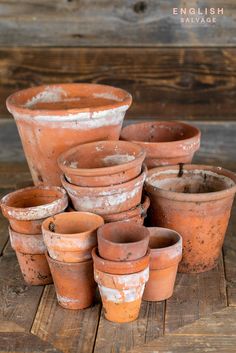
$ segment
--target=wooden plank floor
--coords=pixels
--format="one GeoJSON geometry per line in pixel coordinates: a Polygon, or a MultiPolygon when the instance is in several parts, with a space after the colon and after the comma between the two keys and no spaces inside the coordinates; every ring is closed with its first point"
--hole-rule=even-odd
{"type": "MultiPolygon", "coordinates": [[[[129,351],[138,353],[149,352],[165,353],[170,352],[235,352],[236,340],[235,322],[236,318],[236,238],[235,234],[236,220],[236,207],[234,207],[224,246],[223,253],[218,265],[215,269],[206,273],[196,275],[178,274],[174,294],[172,298],[164,302],[154,303],[143,302],[138,320],[129,324],[115,324],[105,321],[99,298],[93,307],[82,311],[71,311],[61,308],[57,303],[53,285],[42,287],[30,287],[24,284],[15,255],[8,240],[7,227],[7,221],[0,216],[0,352],[53,352],[76,353],[124,353],[129,351]]],[[[196,122],[202,131],[202,146],[195,159],[196,162],[223,166],[232,170],[236,171],[235,153],[236,149],[236,122],[214,122],[210,123],[196,122]]],[[[16,188],[30,184],[31,180],[24,158],[14,123],[10,121],[0,121],[0,194],[2,195],[16,188]],[[3,138],[6,131],[10,132],[9,139],[3,138]]]]}

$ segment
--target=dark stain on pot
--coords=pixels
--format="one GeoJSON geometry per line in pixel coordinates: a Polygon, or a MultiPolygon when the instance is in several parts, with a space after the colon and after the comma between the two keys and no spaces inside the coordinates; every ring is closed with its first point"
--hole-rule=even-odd
{"type": "Polygon", "coordinates": [[[39,280],[44,280],[48,278],[48,276],[47,275],[43,275],[38,272],[37,277],[39,280]]]}
{"type": "Polygon", "coordinates": [[[55,231],[55,224],[52,222],[50,222],[49,225],[49,227],[48,227],[50,231],[54,233],[55,231]]]}
{"type": "Polygon", "coordinates": [[[184,163],[179,163],[179,168],[178,177],[182,177],[184,173],[183,166],[184,168],[184,163]]]}
{"type": "Polygon", "coordinates": [[[138,14],[141,14],[145,12],[147,8],[147,3],[144,1],[140,1],[136,3],[135,3],[133,7],[134,12],[138,14]]]}
{"type": "Polygon", "coordinates": [[[30,259],[33,263],[35,260],[36,259],[32,256],[31,255],[30,259]]]}

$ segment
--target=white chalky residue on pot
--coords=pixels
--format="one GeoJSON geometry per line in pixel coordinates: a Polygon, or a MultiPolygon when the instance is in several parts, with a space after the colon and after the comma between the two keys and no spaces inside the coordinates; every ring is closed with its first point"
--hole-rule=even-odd
{"type": "Polygon", "coordinates": [[[59,302],[67,304],[68,302],[68,304],[73,303],[80,303],[81,300],[80,299],[70,298],[62,296],[57,293],[56,296],[57,294],[57,298],[59,302]]]}
{"type": "Polygon", "coordinates": [[[127,163],[134,160],[135,158],[135,156],[127,154],[117,154],[113,155],[107,156],[103,158],[103,161],[105,165],[117,165],[127,163]]]}
{"type": "Polygon", "coordinates": [[[99,289],[100,293],[104,300],[113,302],[118,304],[128,302],[132,302],[142,298],[142,297],[144,290],[145,284],[141,284],[136,287],[124,290],[118,290],[113,288],[109,288],[101,285],[99,285],[99,289]]]}
{"type": "Polygon", "coordinates": [[[118,286],[122,286],[124,290],[125,289],[132,287],[135,287],[141,283],[145,283],[148,281],[149,277],[149,266],[142,271],[140,272],[127,275],[118,275],[114,278],[115,284],[116,282],[118,286]]]}
{"type": "Polygon", "coordinates": [[[44,90],[40,92],[33,97],[28,100],[25,104],[24,107],[29,108],[33,107],[35,105],[42,102],[45,103],[54,103],[60,101],[63,97],[63,101],[66,96],[67,96],[67,92],[62,88],[58,86],[52,87],[47,86],[44,90]]]}
{"type": "MultiPolygon", "coordinates": [[[[43,236],[39,237],[37,236],[39,235],[25,235],[25,240],[26,242],[21,244],[21,250],[26,253],[35,254],[44,254],[46,250],[46,247],[43,240],[43,236]]],[[[17,250],[17,244],[16,246],[17,240],[17,239],[12,231],[9,228],[9,232],[11,244],[13,249],[16,250],[17,250]]]]}
{"type": "Polygon", "coordinates": [[[101,98],[111,100],[113,100],[117,102],[121,102],[123,99],[124,98],[119,98],[119,97],[110,93],[93,93],[93,97],[97,98],[101,98]]]}
{"type": "Polygon", "coordinates": [[[68,166],[69,167],[73,169],[79,168],[78,167],[78,163],[80,162],[76,161],[71,161],[68,166]]]}

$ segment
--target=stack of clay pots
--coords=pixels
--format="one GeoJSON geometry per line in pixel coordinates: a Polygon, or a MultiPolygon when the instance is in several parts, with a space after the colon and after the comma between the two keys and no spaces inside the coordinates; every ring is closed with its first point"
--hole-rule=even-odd
{"type": "Polygon", "coordinates": [[[3,214],[8,219],[10,224],[9,229],[10,239],[12,247],[15,250],[22,274],[27,284],[32,285],[44,285],[52,282],[51,274],[48,265],[45,255],[45,247],[41,230],[41,225],[45,218],[52,216],[65,210],[68,204],[68,199],[64,189],[57,187],[30,187],[18,190],[3,197],[1,201],[1,206],[3,214]]]}
{"type": "Polygon", "coordinates": [[[46,254],[52,275],[56,291],[58,301],[61,306],[68,309],[81,309],[86,308],[93,304],[95,296],[96,284],[94,280],[93,267],[93,263],[91,253],[92,249],[97,245],[97,228],[104,224],[102,217],[93,213],[79,212],[66,212],[47,219],[43,222],[42,227],[44,241],[48,251],[46,254]]]}
{"type": "Polygon", "coordinates": [[[105,317],[109,320],[115,322],[129,322],[135,320],[139,314],[144,288],[149,276],[149,260],[150,252],[148,249],[149,237],[149,233],[148,229],[132,222],[118,222],[114,223],[108,223],[98,229],[98,248],[93,249],[92,253],[94,262],[94,277],[98,285],[103,304],[105,317]]]}
{"type": "Polygon", "coordinates": [[[127,221],[131,220],[136,222],[142,224],[149,204],[149,200],[146,196],[141,203],[143,186],[146,175],[146,167],[142,164],[145,158],[145,152],[140,146],[126,141],[101,141],[80,145],[69,150],[61,155],[58,160],[58,164],[64,174],[61,178],[62,184],[66,190],[72,202],[74,210],[89,212],[93,212],[102,216],[106,222],[110,222],[126,220],[127,221]]]}

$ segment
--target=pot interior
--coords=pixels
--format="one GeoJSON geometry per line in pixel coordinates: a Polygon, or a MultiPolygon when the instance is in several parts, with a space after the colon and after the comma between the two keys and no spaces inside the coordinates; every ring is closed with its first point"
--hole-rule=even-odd
{"type": "Polygon", "coordinates": [[[150,235],[149,246],[152,249],[159,249],[169,247],[175,245],[179,240],[179,236],[175,233],[170,230],[166,229],[158,229],[157,227],[156,231],[154,228],[150,235]]]}
{"type": "Polygon", "coordinates": [[[126,222],[118,224],[119,222],[115,223],[111,223],[106,225],[102,228],[102,237],[107,240],[113,243],[122,244],[133,243],[138,242],[144,240],[147,236],[146,232],[144,227],[134,225],[132,222],[126,222]]]}
{"type": "Polygon", "coordinates": [[[175,170],[172,171],[170,170],[163,174],[161,172],[149,177],[147,182],[153,186],[165,190],[180,193],[198,194],[203,193],[209,193],[216,192],[228,189],[235,185],[234,181],[228,177],[213,172],[208,170],[198,170],[187,170],[183,171],[182,175],[179,177],[175,170]]]}
{"type": "Polygon", "coordinates": [[[125,140],[147,142],[170,142],[182,140],[194,137],[199,132],[196,128],[192,126],[175,122],[151,122],[149,123],[144,123],[131,125],[124,128],[122,132],[122,136],[125,140]]]}
{"type": "Polygon", "coordinates": [[[24,208],[35,207],[48,204],[59,199],[61,196],[58,191],[47,189],[33,189],[29,190],[24,190],[10,194],[8,196],[7,202],[7,206],[17,208],[24,208]]]}

